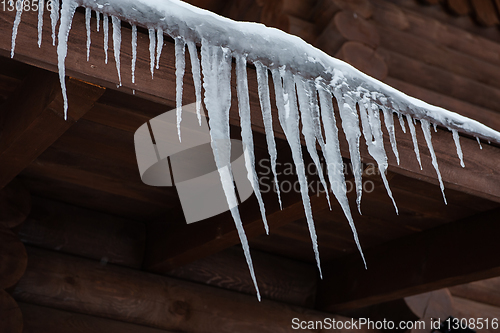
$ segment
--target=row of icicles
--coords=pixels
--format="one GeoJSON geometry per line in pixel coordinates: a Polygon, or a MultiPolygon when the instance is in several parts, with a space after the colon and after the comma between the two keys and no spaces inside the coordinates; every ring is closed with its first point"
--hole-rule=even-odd
{"type": "MultiPolygon", "coordinates": [[[[308,192],[299,125],[302,121],[302,133],[306,148],[316,166],[323,188],[329,188],[341,206],[352,230],[356,244],[366,265],[354,224],[348,200],[333,102],[334,97],[337,103],[344,133],[347,139],[354,173],[357,197],[357,208],[361,214],[362,179],[362,166],[359,148],[361,134],[365,139],[369,153],[377,163],[384,184],[397,212],[397,208],[386,178],[388,163],[383,141],[381,110],[394,154],[399,165],[399,156],[396,140],[393,113],[397,114],[403,133],[407,132],[404,117],[413,141],[415,154],[421,169],[422,168],[415,127],[416,121],[411,116],[375,103],[369,97],[371,92],[351,88],[344,81],[334,86],[320,78],[314,81],[305,79],[295,74],[288,68],[268,68],[259,61],[254,61],[258,83],[258,90],[273,175],[280,207],[281,200],[276,169],[277,152],[274,138],[268,73],[272,75],[279,121],[290,147],[298,178],[307,222],[320,275],[322,276],[316,234],[308,192]],[[316,147],[320,146],[327,168],[327,182],[316,147]]],[[[233,58],[236,64],[237,93],[243,143],[247,150],[244,155],[248,177],[259,203],[262,218],[267,234],[269,229],[256,171],[251,123],[247,75],[247,60],[245,55],[233,54],[229,49],[211,44],[204,38],[201,43],[201,65],[196,43],[181,36],[170,36],[175,40],[176,106],[178,136],[181,141],[182,97],[186,45],[189,53],[195,90],[197,115],[201,125],[202,81],[204,89],[204,101],[207,108],[214,156],[220,174],[222,185],[234,219],[259,300],[260,296],[247,240],[237,206],[237,201],[230,166],[230,147],[218,142],[229,142],[229,110],[231,103],[231,69],[233,58]]],[[[68,110],[65,80],[65,62],[68,38],[77,4],[71,1],[64,1],[61,12],[57,51],[61,84],[64,100],[65,118],[68,110]]],[[[160,59],[164,42],[164,29],[149,27],[150,72],[153,79],[155,68],[159,69],[160,59]]],[[[118,87],[122,85],[120,64],[121,30],[121,20],[115,16],[111,16],[114,55],[118,76],[118,87]]],[[[420,123],[439,182],[445,203],[444,187],[431,139],[431,123],[421,118],[420,123]]],[[[96,12],[96,31],[100,31],[101,14],[104,37],[105,62],[108,63],[109,15],[96,12]]],[[[132,83],[135,83],[135,69],[137,57],[137,26],[132,23],[132,58],[131,65],[132,83]]],[[[52,1],[50,13],[53,45],[56,41],[56,26],[59,19],[58,1],[52,1]]],[[[87,39],[87,62],[90,58],[92,9],[85,8],[85,16],[87,39]]],[[[16,13],[13,27],[11,57],[14,56],[16,37],[22,14],[22,9],[16,13]]],[[[39,0],[38,27],[38,46],[42,41],[44,0],[39,0]]],[[[461,165],[465,167],[457,130],[451,130],[461,165]]],[[[329,191],[325,193],[330,206],[329,191]]]]}

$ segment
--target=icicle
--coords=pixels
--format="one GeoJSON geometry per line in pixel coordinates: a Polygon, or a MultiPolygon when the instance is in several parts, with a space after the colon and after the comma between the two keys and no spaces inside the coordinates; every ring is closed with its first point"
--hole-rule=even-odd
{"type": "Polygon", "coordinates": [[[109,34],[109,19],[108,15],[104,14],[103,15],[103,24],[104,42],[105,62],[106,65],[108,62],[108,54],[109,34]]]}
{"type": "MultiPolygon", "coordinates": [[[[307,83],[304,84],[303,80],[296,74],[294,81],[297,88],[297,93],[299,104],[300,114],[302,122],[302,131],[306,144],[306,148],[314,163],[315,164],[320,181],[325,190],[327,202],[331,211],[331,205],[329,195],[329,188],[326,183],[324,176],[323,171],[317,151],[316,146],[317,135],[313,121],[313,108],[318,108],[317,101],[313,96],[313,90],[312,92],[307,83]]],[[[325,145],[321,142],[323,147],[325,145]]],[[[316,94],[315,89],[314,94],[316,94]]]]}
{"type": "Polygon", "coordinates": [[[402,114],[398,112],[397,114],[398,116],[399,122],[403,132],[404,133],[406,134],[406,129],[404,119],[402,116],[402,114]]]}
{"type": "Polygon", "coordinates": [[[369,154],[374,158],[377,163],[380,173],[382,179],[387,192],[392,201],[396,211],[398,215],[398,209],[387,180],[386,173],[388,166],[387,156],[384,148],[382,128],[380,117],[380,113],[377,105],[373,104],[367,99],[363,99],[358,103],[359,107],[363,133],[369,154]]]}
{"type": "Polygon", "coordinates": [[[39,0],[38,3],[38,23],[37,27],[38,31],[38,47],[40,48],[42,43],[43,23],[43,18],[45,3],[44,5],[44,0],[39,0]]]}
{"type": "Polygon", "coordinates": [[[180,142],[181,140],[181,127],[180,127],[182,119],[182,100],[183,84],[183,80],[185,72],[185,48],[186,44],[182,37],[175,37],[175,49],[176,85],[176,103],[177,125],[177,129],[180,142]]]}
{"type": "Polygon", "coordinates": [[[237,89],[238,97],[238,102],[240,119],[241,133],[244,150],[245,165],[247,170],[247,177],[251,184],[258,201],[264,226],[267,234],[269,234],[269,227],[267,222],[265,208],[259,186],[259,180],[255,168],[255,160],[253,138],[251,125],[250,104],[249,99],[246,64],[247,65],[246,56],[235,54],[236,64],[237,89]]]}
{"type": "Polygon", "coordinates": [[[392,149],[397,161],[398,166],[400,163],[399,155],[397,146],[397,142],[395,134],[395,129],[394,122],[393,113],[385,107],[381,107],[382,110],[384,115],[384,120],[385,126],[389,134],[389,137],[391,144],[392,149]]]}
{"type": "Polygon", "coordinates": [[[476,137],[476,139],[478,143],[481,150],[483,149],[481,142],[479,138],[480,137],[476,137]]]}
{"type": "Polygon", "coordinates": [[[132,60],[131,67],[132,83],[135,83],[135,74],[137,55],[137,27],[134,23],[132,26],[132,39],[131,43],[132,47],[132,60]]]}
{"type": "Polygon", "coordinates": [[[254,64],[256,68],[259,97],[265,130],[268,150],[270,156],[271,166],[274,178],[274,182],[280,206],[282,210],[282,204],[280,191],[276,168],[277,153],[273,129],[271,108],[269,86],[268,87],[269,81],[267,68],[259,61],[255,61],[254,64]]]}
{"type": "Polygon", "coordinates": [[[279,69],[273,69],[272,72],[275,89],[276,101],[278,112],[280,122],[292,152],[292,156],[295,166],[299,182],[301,194],[310,235],[320,276],[322,279],[322,274],[317,239],[308,192],[308,186],[302,154],[299,129],[299,118],[293,74],[289,71],[283,71],[283,86],[281,75],[279,69]]]}
{"type": "Polygon", "coordinates": [[[95,14],[96,12],[96,27],[98,33],[100,30],[100,13],[96,11],[95,14]]]}
{"type": "Polygon", "coordinates": [[[411,134],[414,147],[415,154],[421,170],[422,170],[422,166],[421,161],[418,144],[415,127],[413,121],[412,117],[410,115],[406,114],[406,117],[409,129],[411,134]]]}
{"type": "Polygon", "coordinates": [[[361,214],[361,200],[363,188],[362,187],[362,164],[359,149],[361,133],[359,127],[359,121],[355,102],[349,93],[348,93],[343,96],[339,89],[335,89],[334,94],[338,104],[340,116],[342,120],[342,127],[348,142],[353,172],[354,174],[357,197],[356,201],[359,213],[361,214]]]}
{"type": "Polygon", "coordinates": [[[196,103],[196,111],[199,123],[201,126],[201,82],[200,63],[197,50],[196,45],[193,41],[187,41],[187,43],[190,59],[194,85],[195,89],[196,103]]]}
{"type": "Polygon", "coordinates": [[[431,124],[433,125],[434,131],[436,134],[437,132],[437,124],[435,123],[431,124]]]}
{"type": "Polygon", "coordinates": [[[51,7],[50,10],[51,25],[52,31],[52,36],[53,44],[55,47],[56,43],[56,31],[57,23],[59,19],[59,1],[55,0],[50,0],[51,7]]]}
{"type": "Polygon", "coordinates": [[[120,61],[121,36],[121,23],[120,19],[114,16],[112,16],[113,34],[113,42],[114,54],[119,82],[119,86],[122,86],[121,78],[120,61]]]}
{"type": "Polygon", "coordinates": [[[67,118],[68,106],[68,102],[66,89],[65,76],[65,61],[67,54],[69,33],[71,29],[72,22],[76,9],[78,5],[75,1],[68,0],[63,3],[61,14],[61,21],[58,36],[57,54],[58,56],[58,65],[59,75],[64,105],[64,115],[65,121],[67,118]]]}
{"type": "Polygon", "coordinates": [[[457,152],[457,154],[460,160],[460,165],[464,168],[465,168],[465,164],[464,164],[462,148],[461,148],[459,136],[458,131],[454,129],[452,129],[452,133],[454,141],[456,146],[457,152]]]}
{"type": "Polygon", "coordinates": [[[158,28],[156,33],[157,35],[157,41],[156,50],[157,54],[156,55],[156,69],[159,69],[159,64],[164,42],[164,33],[162,28],[158,28]]]}
{"type": "Polygon", "coordinates": [[[231,103],[231,55],[227,49],[219,48],[210,46],[207,41],[202,40],[202,57],[203,85],[205,89],[205,102],[209,116],[211,143],[215,160],[228,204],[240,238],[252,279],[254,283],[259,301],[261,298],[255,275],[248,242],[238,210],[236,195],[231,170],[231,162],[230,158],[231,146],[229,131],[229,111],[231,103]]]}
{"type": "Polygon", "coordinates": [[[318,87],[321,109],[321,117],[324,125],[325,135],[325,145],[324,154],[328,170],[328,175],[331,189],[342,208],[352,230],[355,241],[366,268],[366,261],[359,241],[357,232],[355,227],[347,197],[347,191],[343,168],[344,166],[339,144],[338,133],[332,100],[332,96],[330,92],[322,87],[318,87]]]}
{"type": "Polygon", "coordinates": [[[86,8],[85,11],[86,32],[87,34],[87,61],[89,61],[90,54],[91,38],[91,12],[92,12],[90,8],[86,8]]]}
{"type": "Polygon", "coordinates": [[[20,24],[23,10],[23,2],[21,2],[15,1],[14,3],[16,10],[16,14],[13,26],[11,44],[11,58],[15,57],[14,56],[17,36],[19,24],[20,24]],[[22,3],[19,9],[18,3],[22,3]]]}
{"type": "Polygon", "coordinates": [[[425,120],[426,119],[422,119],[420,120],[421,124],[421,127],[423,131],[426,142],[431,155],[432,163],[436,171],[445,204],[447,205],[447,202],[444,190],[444,186],[438,164],[434,149],[432,144],[432,140],[429,121],[425,120]]]}
{"type": "Polygon", "coordinates": [[[156,38],[155,34],[155,30],[154,28],[150,28],[148,29],[149,35],[149,42],[150,62],[150,67],[151,77],[153,80],[154,76],[155,58],[155,56],[156,38]]]}

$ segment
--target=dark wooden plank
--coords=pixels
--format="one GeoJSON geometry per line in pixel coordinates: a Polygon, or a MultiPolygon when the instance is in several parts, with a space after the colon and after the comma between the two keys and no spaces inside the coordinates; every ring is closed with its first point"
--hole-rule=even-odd
{"type": "Polygon", "coordinates": [[[500,23],[497,14],[495,6],[492,0],[471,0],[472,7],[474,11],[476,20],[481,24],[485,26],[490,27],[500,23]]]}
{"type": "Polygon", "coordinates": [[[359,70],[379,80],[384,80],[388,74],[388,67],[384,59],[376,50],[356,41],[349,41],[344,43],[336,55],[336,57],[350,64],[359,70]]]}
{"type": "Polygon", "coordinates": [[[142,267],[143,257],[145,248],[146,232],[144,224],[115,216],[105,214],[39,197],[33,197],[33,208],[31,214],[18,231],[21,241],[27,244],[97,260],[139,269],[142,267]]]}
{"type": "Polygon", "coordinates": [[[17,236],[11,231],[4,227],[0,227],[0,290],[8,288],[14,285],[24,274],[27,264],[27,254],[24,246],[17,236]]]}
{"type": "Polygon", "coordinates": [[[255,297],[206,286],[110,265],[103,265],[93,261],[34,248],[28,248],[30,261],[26,274],[13,290],[13,296],[18,301],[131,323],[175,331],[206,332],[293,332],[291,321],[295,316],[303,320],[322,320],[326,317],[341,320],[346,318],[267,300],[259,303],[255,297]]]}
{"type": "Polygon", "coordinates": [[[4,290],[0,290],[0,331],[8,333],[19,333],[23,332],[23,315],[18,305],[14,299],[4,290]]]}
{"type": "Polygon", "coordinates": [[[12,228],[16,227],[25,221],[26,217],[29,215],[31,208],[31,195],[24,185],[19,180],[15,179],[0,191],[0,226],[8,228],[12,228]]]}
{"type": "Polygon", "coordinates": [[[447,0],[446,3],[448,8],[454,13],[458,15],[466,15],[470,13],[471,9],[471,8],[470,4],[468,0],[447,0]]]}
{"type": "Polygon", "coordinates": [[[500,259],[490,255],[499,251],[499,244],[496,240],[500,231],[497,221],[499,213],[498,209],[448,224],[374,247],[364,252],[370,267],[365,271],[358,255],[354,255],[330,263],[324,274],[324,278],[318,293],[318,309],[335,312],[362,307],[441,288],[500,275],[500,259]]]}
{"type": "Polygon", "coordinates": [[[0,137],[0,189],[7,184],[54,142],[84,114],[91,108],[93,104],[104,92],[103,88],[73,79],[68,80],[68,100],[74,105],[67,121],[63,117],[63,103],[57,75],[53,73],[38,69],[33,69],[20,87],[11,96],[2,109],[7,111],[2,113],[2,131],[0,137]]]}
{"type": "Polygon", "coordinates": [[[107,333],[111,332],[130,333],[168,333],[168,331],[112,320],[102,318],[95,316],[84,315],[71,312],[57,310],[46,307],[24,303],[20,303],[19,306],[22,312],[24,323],[23,333],[66,333],[70,332],[75,333],[107,333]]]}
{"type": "Polygon", "coordinates": [[[500,278],[496,277],[497,278],[488,279],[480,281],[477,281],[466,284],[450,287],[449,290],[453,296],[464,298],[473,301],[480,303],[488,304],[493,306],[500,307],[500,278]]]}

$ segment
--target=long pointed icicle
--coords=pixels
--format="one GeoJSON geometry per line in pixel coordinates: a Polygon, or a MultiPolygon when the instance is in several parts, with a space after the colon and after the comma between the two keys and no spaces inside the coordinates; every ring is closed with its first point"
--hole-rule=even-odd
{"type": "Polygon", "coordinates": [[[109,19],[108,15],[104,14],[103,15],[103,26],[104,42],[103,44],[105,56],[105,64],[109,63],[108,62],[108,54],[109,34],[109,19]]]}
{"type": "Polygon", "coordinates": [[[277,174],[276,168],[277,152],[273,128],[270,97],[268,71],[260,61],[256,61],[254,64],[256,68],[258,86],[258,90],[265,131],[268,150],[270,157],[271,167],[273,174],[275,187],[280,205],[280,209],[282,209],[282,205],[280,189],[277,174]]]}
{"type": "Polygon", "coordinates": [[[392,149],[397,161],[398,166],[400,163],[399,152],[398,152],[396,136],[395,135],[395,131],[394,120],[392,111],[391,111],[385,107],[381,107],[384,115],[384,120],[385,126],[389,134],[392,149]]]}
{"type": "MultiPolygon", "coordinates": [[[[329,195],[329,189],[325,180],[323,170],[317,151],[316,144],[317,136],[313,122],[312,111],[314,107],[312,99],[312,91],[308,91],[302,79],[297,74],[294,79],[297,89],[297,93],[299,104],[300,114],[303,126],[302,127],[302,131],[306,144],[306,148],[314,163],[315,164],[320,181],[325,190],[327,201],[331,211],[331,205],[329,195]]],[[[316,108],[317,106],[317,100],[316,102],[316,108]]]]}
{"type": "Polygon", "coordinates": [[[278,69],[273,69],[272,72],[275,89],[276,101],[278,109],[279,119],[292,152],[292,157],[295,165],[307,222],[318,268],[321,279],[322,274],[317,238],[308,191],[308,187],[302,153],[299,129],[299,118],[293,74],[289,71],[284,70],[283,81],[282,85],[282,77],[278,69]]]}
{"type": "Polygon", "coordinates": [[[160,60],[164,42],[164,32],[162,28],[158,28],[156,32],[157,37],[156,54],[156,69],[159,69],[160,60]]]}
{"type": "Polygon", "coordinates": [[[334,94],[338,104],[340,116],[342,120],[342,127],[347,139],[355,181],[356,191],[357,196],[356,200],[359,213],[361,214],[361,199],[363,190],[362,186],[362,167],[361,158],[359,150],[361,133],[359,125],[359,121],[355,103],[352,97],[348,94],[342,95],[339,89],[335,89],[334,94]]]}
{"type": "Polygon", "coordinates": [[[404,119],[401,113],[398,112],[398,118],[401,128],[404,134],[405,133],[406,135],[406,129],[404,119]]]}
{"type": "Polygon", "coordinates": [[[196,103],[196,111],[199,123],[201,126],[201,77],[200,62],[198,57],[198,53],[196,45],[193,41],[187,41],[187,43],[190,59],[194,85],[195,89],[196,103]]]}
{"type": "Polygon", "coordinates": [[[135,72],[136,68],[137,52],[137,27],[134,23],[132,26],[132,38],[131,42],[132,50],[131,72],[132,79],[132,83],[135,83],[135,72]]]}
{"type": "Polygon", "coordinates": [[[453,129],[452,132],[453,138],[456,146],[457,152],[457,154],[460,160],[460,164],[464,169],[465,167],[462,149],[461,147],[459,135],[457,130],[453,129]]]}
{"type": "Polygon", "coordinates": [[[121,37],[121,20],[115,16],[112,16],[113,34],[113,42],[114,54],[119,82],[119,86],[122,86],[121,78],[120,59],[121,37]]]}
{"type": "Polygon", "coordinates": [[[439,168],[435,152],[432,144],[432,140],[430,126],[430,122],[424,119],[420,119],[421,124],[421,128],[422,128],[427,145],[430,152],[433,167],[434,167],[438,177],[438,179],[443,197],[445,203],[447,206],[447,202],[444,190],[445,190],[444,185],[441,174],[439,170],[439,168]]]}
{"type": "Polygon", "coordinates": [[[38,47],[40,48],[42,44],[43,24],[43,18],[45,3],[44,5],[44,0],[39,0],[38,3],[38,23],[37,27],[38,33],[38,47]]]}
{"type": "Polygon", "coordinates": [[[231,170],[231,162],[230,158],[231,146],[229,131],[229,110],[231,103],[231,56],[228,50],[223,48],[210,46],[206,40],[202,40],[202,59],[203,85],[205,89],[205,102],[208,111],[210,128],[211,142],[215,160],[221,180],[223,188],[244,252],[251,276],[256,289],[258,300],[262,300],[260,294],[256,279],[248,242],[237,206],[237,202],[231,170]]]}
{"type": "Polygon", "coordinates": [[[244,146],[244,152],[245,164],[247,171],[247,177],[251,184],[258,201],[264,226],[267,234],[269,234],[269,228],[266,217],[266,212],[259,186],[259,180],[255,168],[255,160],[253,138],[251,124],[250,105],[249,98],[247,73],[246,64],[247,66],[246,56],[235,54],[236,64],[236,69],[238,101],[240,120],[242,141],[244,146]]]}
{"type": "Polygon", "coordinates": [[[321,118],[324,124],[325,136],[325,145],[324,154],[328,170],[328,176],[332,192],[341,206],[351,228],[357,246],[366,268],[366,262],[354,223],[347,196],[347,192],[344,171],[344,166],[338,138],[338,131],[334,114],[334,110],[332,102],[332,94],[322,86],[318,87],[321,109],[321,118]]]}
{"type": "Polygon", "coordinates": [[[179,141],[181,141],[181,132],[182,110],[182,100],[183,84],[183,80],[185,72],[185,49],[186,43],[182,37],[175,37],[175,48],[176,86],[176,105],[177,127],[179,141]]]}
{"type": "Polygon", "coordinates": [[[64,116],[65,120],[67,119],[68,107],[68,102],[66,89],[65,76],[66,69],[65,68],[65,60],[67,55],[68,43],[68,39],[75,11],[76,11],[77,5],[74,1],[69,0],[64,2],[61,11],[61,21],[59,29],[58,38],[57,52],[58,58],[58,65],[59,75],[62,93],[63,97],[64,109],[64,116]]]}
{"type": "Polygon", "coordinates": [[[483,149],[481,142],[479,138],[480,137],[476,137],[476,139],[481,150],[483,149]]]}
{"type": "Polygon", "coordinates": [[[100,32],[100,13],[96,11],[95,14],[96,12],[96,28],[97,32],[100,32]]]}
{"type": "Polygon", "coordinates": [[[23,4],[22,2],[20,7],[19,9],[18,2],[19,1],[15,1],[14,3],[16,10],[16,14],[13,26],[11,42],[11,58],[13,58],[15,53],[16,40],[18,31],[19,23],[20,25],[23,9],[23,4]]]}
{"type": "Polygon", "coordinates": [[[380,113],[377,105],[373,104],[367,99],[362,99],[359,104],[360,115],[363,133],[369,154],[374,158],[377,163],[380,173],[382,179],[387,192],[392,201],[396,211],[398,215],[398,209],[387,180],[386,173],[388,166],[387,156],[384,148],[382,128],[380,117],[380,113]]]}
{"type": "Polygon", "coordinates": [[[59,20],[59,1],[52,0],[50,3],[51,4],[50,13],[51,24],[53,45],[55,46],[56,44],[56,31],[57,23],[59,20]]]}
{"type": "Polygon", "coordinates": [[[415,127],[413,121],[412,117],[410,115],[406,114],[406,117],[408,125],[411,135],[413,143],[415,154],[421,170],[422,170],[422,167],[420,154],[418,144],[415,127]]]}
{"type": "Polygon", "coordinates": [[[151,76],[152,80],[154,78],[155,58],[156,39],[155,30],[154,28],[149,28],[148,30],[149,38],[149,42],[150,62],[150,68],[151,76]]]}
{"type": "Polygon", "coordinates": [[[90,8],[86,8],[85,11],[86,32],[87,40],[87,45],[86,43],[87,49],[87,61],[89,61],[90,56],[91,36],[91,15],[92,11],[90,8]]]}

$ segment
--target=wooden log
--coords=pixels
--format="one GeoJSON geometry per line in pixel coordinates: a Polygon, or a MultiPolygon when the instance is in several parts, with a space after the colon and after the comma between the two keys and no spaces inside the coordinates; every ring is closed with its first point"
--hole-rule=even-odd
{"type": "Polygon", "coordinates": [[[349,10],[354,12],[366,19],[371,17],[373,13],[373,6],[370,0],[329,0],[334,2],[336,6],[337,6],[343,10],[349,10]]]}
{"type": "Polygon", "coordinates": [[[313,7],[311,15],[311,21],[314,22],[317,28],[320,32],[324,30],[328,24],[332,21],[335,14],[341,10],[333,1],[329,0],[318,0],[315,6],[313,7]]]}
{"type": "MultiPolygon", "coordinates": [[[[381,47],[433,66],[438,68],[481,83],[496,89],[500,89],[500,67],[489,63],[477,58],[449,48],[443,48],[440,44],[425,38],[417,37],[410,33],[400,31],[384,24],[376,23],[375,28],[380,31],[381,39],[381,47]]],[[[456,80],[452,80],[449,85],[457,84],[456,80]]]]}
{"type": "Polygon", "coordinates": [[[500,258],[492,257],[490,254],[500,250],[500,244],[496,241],[500,228],[497,222],[500,210],[496,209],[485,213],[392,241],[365,251],[365,256],[370,266],[378,269],[365,270],[357,254],[331,263],[325,267],[323,280],[318,291],[318,309],[325,311],[339,311],[357,308],[451,286],[500,275],[500,258]]]}
{"type": "Polygon", "coordinates": [[[259,303],[255,297],[205,286],[110,265],[104,266],[92,261],[33,248],[28,248],[30,264],[24,277],[13,290],[13,297],[19,301],[84,314],[173,331],[206,332],[294,332],[291,325],[293,317],[303,320],[322,320],[327,317],[343,321],[347,318],[265,300],[259,303]]]}
{"type": "Polygon", "coordinates": [[[470,4],[468,0],[447,0],[446,3],[448,8],[454,13],[458,15],[466,15],[470,13],[471,9],[470,4]]]}
{"type": "Polygon", "coordinates": [[[11,231],[4,227],[0,227],[0,290],[8,288],[14,285],[19,280],[26,270],[27,260],[27,254],[24,246],[17,236],[11,231]]]}
{"type": "Polygon", "coordinates": [[[497,112],[487,109],[478,106],[443,94],[438,93],[432,90],[426,89],[388,76],[384,81],[393,87],[409,95],[423,100],[431,104],[443,107],[449,110],[453,110],[462,115],[486,124],[495,130],[500,131],[500,119],[497,112]]]}
{"type": "Polygon", "coordinates": [[[500,23],[497,14],[495,6],[492,0],[471,0],[472,7],[474,11],[476,20],[481,24],[485,26],[490,27],[500,23]]]}
{"type": "Polygon", "coordinates": [[[344,10],[337,13],[333,19],[316,39],[315,45],[326,52],[334,56],[343,44],[348,41],[356,41],[365,44],[371,48],[376,48],[380,41],[380,37],[377,31],[370,22],[364,19],[355,13],[351,11],[344,10]]]}
{"type": "Polygon", "coordinates": [[[307,42],[311,44],[317,39],[318,35],[318,30],[315,24],[300,18],[291,15],[287,15],[288,24],[288,28],[287,32],[293,35],[295,35],[301,38],[307,42]]]}
{"type": "Polygon", "coordinates": [[[21,226],[18,233],[21,240],[27,244],[84,257],[100,261],[104,264],[111,263],[139,269],[142,267],[146,237],[146,226],[142,223],[70,205],[39,197],[33,197],[33,210],[26,222],[21,226]]]}
{"type": "Polygon", "coordinates": [[[23,327],[23,315],[18,305],[14,299],[4,290],[0,290],[0,331],[7,333],[19,333],[24,332],[23,327]]]}
{"type": "Polygon", "coordinates": [[[387,25],[395,28],[401,30],[405,30],[410,28],[410,24],[405,14],[402,9],[398,6],[392,3],[388,2],[384,0],[372,0],[373,6],[374,8],[373,15],[371,18],[372,22],[381,22],[387,25]]]}
{"type": "Polygon", "coordinates": [[[63,311],[25,303],[20,303],[19,306],[22,312],[24,321],[23,333],[66,333],[70,332],[75,333],[106,333],[110,332],[131,333],[169,333],[169,331],[112,320],[98,317],[63,311]]]}
{"type": "Polygon", "coordinates": [[[466,284],[450,287],[449,289],[452,295],[458,297],[481,303],[492,305],[500,308],[500,278],[496,278],[488,279],[487,280],[477,281],[466,284]]]}
{"type": "Polygon", "coordinates": [[[454,311],[454,317],[466,320],[469,324],[469,319],[477,323],[477,318],[482,318],[483,328],[476,327],[475,330],[478,332],[490,333],[494,333],[498,332],[498,328],[497,324],[499,319],[500,307],[494,306],[473,301],[464,298],[458,297],[453,297],[454,311]],[[484,324],[487,320],[489,325],[484,324]],[[497,323],[494,325],[491,323],[497,323]]]}
{"type": "Polygon", "coordinates": [[[29,215],[31,208],[31,195],[24,185],[19,180],[15,179],[0,191],[0,226],[7,228],[12,228],[16,227],[25,221],[26,217],[29,215]]]}
{"type": "MultiPolygon", "coordinates": [[[[373,20],[383,25],[397,26],[399,21],[403,20],[408,21],[409,25],[400,29],[412,34],[434,42],[442,47],[449,48],[488,62],[495,65],[500,66],[500,59],[498,56],[500,49],[499,37],[492,39],[488,39],[484,34],[471,32],[459,27],[453,25],[451,21],[455,22],[457,18],[452,17],[438,8],[432,8],[438,10],[439,14],[439,18],[428,15],[428,11],[416,11],[423,7],[410,0],[411,1],[398,1],[396,4],[401,12],[400,14],[391,16],[378,14],[373,16],[373,20]]],[[[375,8],[377,13],[381,4],[394,4],[393,1],[381,0],[372,0],[376,4],[375,8]]],[[[485,28],[480,28],[480,31],[485,32],[485,28]]],[[[471,20],[466,16],[465,20],[471,20]]],[[[383,6],[380,10],[385,10],[383,6]]]]}
{"type": "Polygon", "coordinates": [[[428,65],[422,62],[381,47],[377,50],[384,59],[389,69],[389,76],[404,81],[410,82],[415,85],[431,90],[489,109],[500,112],[500,105],[494,101],[500,99],[500,89],[449,72],[443,69],[433,66],[428,65]]]}
{"type": "Polygon", "coordinates": [[[384,80],[388,74],[388,67],[383,57],[375,50],[358,42],[350,41],[343,44],[343,45],[336,55],[336,57],[347,62],[361,71],[379,80],[384,80]]]}
{"type": "Polygon", "coordinates": [[[93,104],[104,92],[103,88],[85,83],[71,78],[67,84],[69,102],[74,105],[66,121],[63,115],[63,103],[60,91],[58,78],[56,74],[39,69],[33,69],[23,83],[4,105],[1,122],[3,127],[0,136],[0,189],[7,184],[54,142],[84,114],[91,108],[93,104]],[[27,93],[30,98],[25,98],[27,93]]]}

